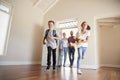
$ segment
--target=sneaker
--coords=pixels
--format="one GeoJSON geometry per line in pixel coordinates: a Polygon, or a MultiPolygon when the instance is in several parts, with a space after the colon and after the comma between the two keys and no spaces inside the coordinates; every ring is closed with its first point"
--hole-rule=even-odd
{"type": "Polygon", "coordinates": [[[46,69],[46,71],[50,71],[50,69],[46,69]]]}
{"type": "Polygon", "coordinates": [[[84,57],[81,58],[84,59],[84,57]]]}
{"type": "Polygon", "coordinates": [[[55,67],[53,67],[53,71],[55,71],[55,67]]]}
{"type": "Polygon", "coordinates": [[[71,68],[73,68],[73,65],[68,66],[71,68]]]}
{"type": "Polygon", "coordinates": [[[49,71],[50,69],[50,67],[47,67],[46,70],[49,71]]]}
{"type": "Polygon", "coordinates": [[[81,70],[80,69],[78,70],[77,71],[78,74],[82,74],[81,70]]]}
{"type": "Polygon", "coordinates": [[[57,66],[60,67],[62,67],[62,65],[57,66]]]}
{"type": "Polygon", "coordinates": [[[71,67],[71,65],[68,66],[71,67]]]}
{"type": "Polygon", "coordinates": [[[68,66],[71,68],[72,68],[72,65],[68,66]]]}

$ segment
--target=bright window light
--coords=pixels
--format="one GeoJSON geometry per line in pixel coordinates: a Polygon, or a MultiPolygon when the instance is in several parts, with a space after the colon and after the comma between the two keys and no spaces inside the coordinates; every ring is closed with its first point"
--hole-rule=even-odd
{"type": "Polygon", "coordinates": [[[7,8],[7,7],[0,4],[0,55],[3,55],[5,52],[5,50],[7,38],[9,26],[9,22],[10,18],[9,8],[7,8]]]}
{"type": "Polygon", "coordinates": [[[9,8],[3,5],[0,5],[0,10],[4,11],[8,13],[9,13],[9,8]]]}
{"type": "Polygon", "coordinates": [[[61,28],[68,28],[77,27],[78,22],[76,21],[64,21],[66,22],[62,22],[58,24],[58,27],[61,28]]]}

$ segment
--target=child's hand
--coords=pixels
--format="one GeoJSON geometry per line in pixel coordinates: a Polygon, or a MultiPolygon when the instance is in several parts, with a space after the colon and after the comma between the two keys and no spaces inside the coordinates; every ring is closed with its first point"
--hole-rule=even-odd
{"type": "Polygon", "coordinates": [[[50,36],[48,37],[53,40],[55,38],[50,36]]]}
{"type": "Polygon", "coordinates": [[[70,42],[70,45],[73,46],[74,46],[74,43],[70,42]]]}
{"type": "Polygon", "coordinates": [[[45,40],[44,42],[43,40],[43,44],[46,44],[45,40]]]}

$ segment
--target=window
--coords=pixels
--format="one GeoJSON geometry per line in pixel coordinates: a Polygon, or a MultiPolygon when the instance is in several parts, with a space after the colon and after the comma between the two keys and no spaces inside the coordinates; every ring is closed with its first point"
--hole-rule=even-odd
{"type": "Polygon", "coordinates": [[[7,41],[8,34],[9,28],[10,14],[10,8],[5,5],[7,4],[0,2],[0,55],[3,55],[5,52],[7,41]]]}
{"type": "Polygon", "coordinates": [[[58,24],[59,28],[70,28],[77,27],[78,22],[73,20],[74,21],[71,21],[59,22],[59,26],[58,24]]]}
{"type": "Polygon", "coordinates": [[[62,35],[61,33],[65,32],[66,33],[66,37],[69,37],[70,35],[70,31],[73,31],[75,37],[76,35],[77,30],[78,32],[78,23],[77,18],[73,18],[75,19],[69,19],[61,21],[58,21],[56,26],[57,26],[58,29],[61,30],[60,33],[62,35]]]}

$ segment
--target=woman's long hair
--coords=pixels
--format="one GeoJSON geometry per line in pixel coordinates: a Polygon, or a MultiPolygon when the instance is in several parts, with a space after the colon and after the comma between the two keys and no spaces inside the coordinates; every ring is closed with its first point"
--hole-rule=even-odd
{"type": "MultiPolygon", "coordinates": [[[[87,22],[85,21],[84,20],[81,24],[81,27],[83,27],[83,25],[87,22]]],[[[88,24],[86,29],[88,30],[91,30],[91,28],[88,24]]]]}

